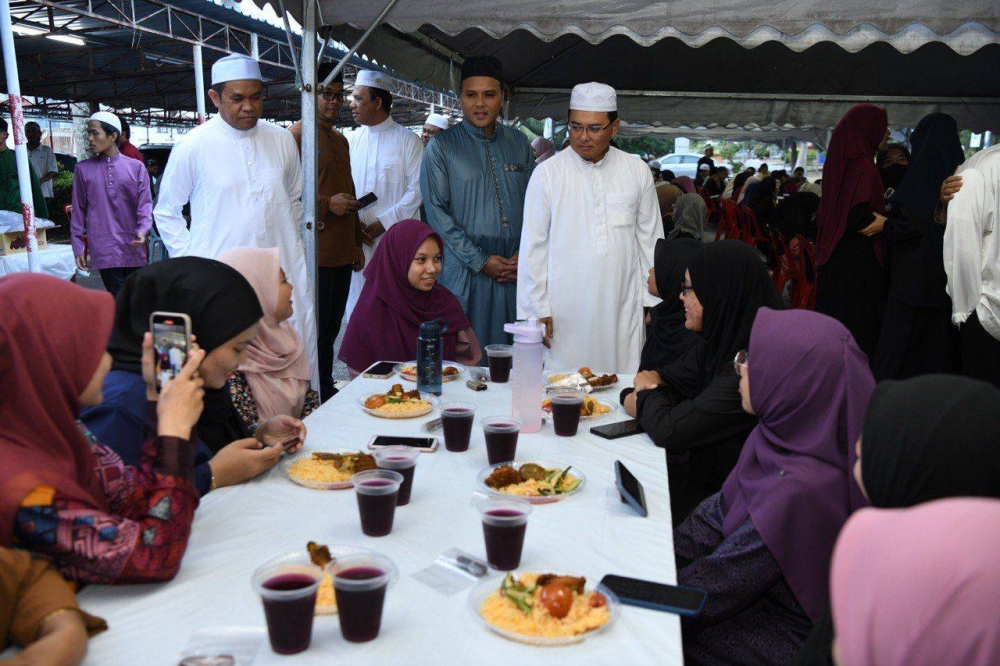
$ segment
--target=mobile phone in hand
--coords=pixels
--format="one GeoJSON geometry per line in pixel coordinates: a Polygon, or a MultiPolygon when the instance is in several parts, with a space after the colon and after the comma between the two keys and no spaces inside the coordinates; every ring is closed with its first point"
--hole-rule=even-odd
{"type": "Polygon", "coordinates": [[[367,207],[375,203],[379,199],[373,192],[369,192],[361,197],[357,201],[359,205],[359,210],[367,207]]]}
{"type": "Polygon", "coordinates": [[[150,325],[154,354],[154,371],[156,390],[158,394],[167,382],[178,375],[186,362],[191,348],[191,321],[188,314],[157,311],[150,315],[150,325]]]}

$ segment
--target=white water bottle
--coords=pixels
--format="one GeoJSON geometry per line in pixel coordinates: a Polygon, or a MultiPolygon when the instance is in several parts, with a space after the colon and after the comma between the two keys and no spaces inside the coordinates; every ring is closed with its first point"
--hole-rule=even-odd
{"type": "Polygon", "coordinates": [[[514,352],[511,387],[512,399],[512,415],[521,421],[520,433],[533,433],[541,430],[542,412],[542,403],[544,396],[543,368],[544,348],[542,341],[544,336],[544,328],[536,318],[530,318],[525,321],[505,324],[504,330],[514,336],[514,352]]]}

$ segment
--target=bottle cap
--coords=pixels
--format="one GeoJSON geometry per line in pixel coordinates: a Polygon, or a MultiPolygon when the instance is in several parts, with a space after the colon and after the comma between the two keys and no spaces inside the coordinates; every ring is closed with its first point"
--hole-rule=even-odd
{"type": "Polygon", "coordinates": [[[443,333],[440,320],[438,318],[433,320],[421,323],[419,331],[420,338],[440,337],[443,333]]]}
{"type": "Polygon", "coordinates": [[[544,337],[544,328],[537,318],[530,318],[526,320],[510,323],[504,325],[505,332],[512,334],[516,343],[541,344],[544,337]]]}

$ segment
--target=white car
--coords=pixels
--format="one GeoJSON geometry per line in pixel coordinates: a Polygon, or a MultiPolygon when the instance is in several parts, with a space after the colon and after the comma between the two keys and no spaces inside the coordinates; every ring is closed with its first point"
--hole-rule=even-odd
{"type": "MultiPolygon", "coordinates": [[[[655,164],[659,166],[660,170],[668,170],[673,172],[676,177],[687,176],[693,179],[697,176],[698,161],[704,155],[695,153],[672,153],[656,159],[651,162],[650,167],[655,164]]],[[[727,167],[732,173],[732,164],[713,158],[717,167],[727,167]]]]}

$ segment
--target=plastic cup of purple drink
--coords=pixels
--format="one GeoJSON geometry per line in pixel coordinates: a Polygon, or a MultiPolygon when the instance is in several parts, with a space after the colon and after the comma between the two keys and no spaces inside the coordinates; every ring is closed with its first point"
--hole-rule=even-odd
{"type": "Polygon", "coordinates": [[[491,466],[499,463],[513,461],[515,457],[518,436],[521,424],[520,420],[510,416],[493,416],[482,419],[488,460],[491,466]]]}
{"type": "Polygon", "coordinates": [[[509,345],[496,344],[498,345],[487,345],[485,348],[488,360],[488,365],[490,369],[490,381],[497,383],[508,383],[513,363],[513,347],[509,345]]]}
{"type": "Polygon", "coordinates": [[[410,499],[416,463],[420,453],[417,449],[405,446],[389,446],[372,452],[377,465],[381,469],[388,469],[399,473],[403,478],[399,491],[397,501],[397,506],[402,506],[408,504],[410,499]]]}
{"type": "Polygon", "coordinates": [[[302,563],[297,563],[293,558],[284,557],[272,560],[259,567],[252,576],[252,584],[262,599],[270,643],[273,651],[278,654],[289,655],[305,651],[310,646],[317,591],[323,574],[322,569],[308,562],[308,557],[302,557],[302,563]]]}
{"type": "Polygon", "coordinates": [[[517,569],[520,563],[528,517],[532,509],[529,503],[518,500],[499,498],[487,498],[476,504],[482,519],[487,560],[491,566],[499,570],[506,571],[517,569]]]}
{"type": "Polygon", "coordinates": [[[448,451],[457,452],[468,451],[476,406],[471,404],[456,402],[443,404],[440,409],[445,446],[448,451]]]}
{"type": "Polygon", "coordinates": [[[355,489],[358,503],[362,530],[365,535],[376,537],[388,535],[392,529],[395,510],[403,477],[398,471],[377,469],[364,471],[353,475],[351,479],[355,489]]]}
{"type": "Polygon", "coordinates": [[[342,635],[345,640],[352,642],[366,642],[375,639],[379,634],[386,592],[389,586],[397,577],[397,569],[391,560],[379,554],[340,557],[327,565],[327,572],[332,576],[342,635]]]}
{"type": "Polygon", "coordinates": [[[550,396],[551,410],[555,434],[559,436],[571,437],[577,434],[580,420],[582,403],[587,394],[581,391],[563,391],[554,393],[550,396]]]}

